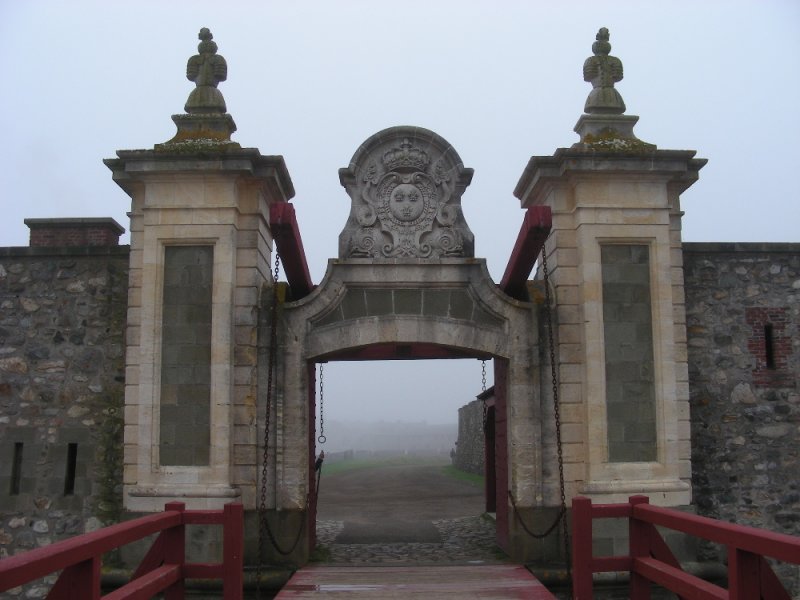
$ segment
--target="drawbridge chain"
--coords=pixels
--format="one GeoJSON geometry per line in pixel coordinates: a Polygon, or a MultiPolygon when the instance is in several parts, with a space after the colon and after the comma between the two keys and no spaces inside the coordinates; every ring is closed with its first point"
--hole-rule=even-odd
{"type": "Polygon", "coordinates": [[[319,401],[320,409],[319,413],[320,433],[318,437],[318,441],[322,446],[326,441],[326,437],[324,433],[324,365],[320,362],[319,369],[319,401]]]}
{"type": "MultiPolygon", "coordinates": [[[[288,556],[296,549],[305,528],[305,519],[302,519],[296,536],[289,549],[282,548],[278,542],[269,524],[266,505],[269,443],[272,406],[276,387],[275,374],[277,370],[277,360],[278,341],[277,328],[278,324],[277,311],[279,302],[278,285],[278,278],[281,259],[276,250],[272,285],[273,293],[270,311],[270,333],[267,370],[268,374],[265,407],[265,415],[263,439],[263,450],[260,494],[258,511],[259,519],[258,551],[256,575],[256,597],[261,599],[261,573],[265,542],[264,538],[267,537],[274,548],[283,556],[288,556]]],[[[306,494],[305,509],[308,513],[310,502],[310,493],[306,494]]]]}
{"type": "Polygon", "coordinates": [[[571,584],[571,553],[567,519],[566,515],[567,511],[564,473],[563,448],[561,430],[561,421],[557,374],[552,309],[552,304],[546,248],[542,247],[542,267],[545,291],[545,300],[544,304],[545,320],[548,336],[548,346],[554,408],[554,419],[556,439],[557,459],[559,476],[560,508],[552,524],[542,533],[533,532],[524,522],[519,514],[512,492],[508,490],[508,495],[514,511],[515,517],[527,534],[536,539],[541,539],[546,537],[554,531],[560,522],[562,526],[562,533],[564,544],[565,561],[568,580],[571,584]]]}
{"type": "Polygon", "coordinates": [[[481,396],[482,404],[482,423],[484,435],[485,437],[487,430],[488,408],[486,393],[486,359],[481,359],[481,380],[482,384],[481,388],[482,392],[481,396]]]}

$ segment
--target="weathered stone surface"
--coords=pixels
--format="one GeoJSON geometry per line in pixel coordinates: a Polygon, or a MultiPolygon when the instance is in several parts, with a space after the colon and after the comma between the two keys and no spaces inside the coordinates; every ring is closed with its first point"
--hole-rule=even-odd
{"type": "Polygon", "coordinates": [[[614,84],[622,80],[623,76],[623,68],[621,60],[616,57],[609,55],[611,49],[609,32],[607,28],[601,28],[596,35],[596,40],[592,46],[593,56],[584,61],[583,72],[584,80],[591,83],[593,88],[586,101],[584,109],[586,113],[621,114],[625,112],[625,104],[619,92],[614,88],[614,84]]]}
{"type": "Polygon", "coordinates": [[[433,132],[418,127],[394,127],[373,135],[357,150],[347,168],[340,169],[340,180],[351,198],[351,213],[339,239],[339,258],[408,259],[438,259],[448,257],[470,257],[474,255],[474,240],[461,212],[461,195],[470,183],[473,171],[464,167],[460,158],[450,144],[433,132]]]}
{"type": "Polygon", "coordinates": [[[458,439],[455,451],[454,464],[460,470],[483,476],[485,471],[484,442],[484,432],[483,421],[484,403],[480,400],[475,400],[461,407],[458,412],[458,439]]]}
{"type": "MultiPolygon", "coordinates": [[[[118,519],[122,500],[116,483],[121,480],[120,419],[108,413],[122,402],[124,317],[127,301],[127,247],[79,249],[22,248],[4,249],[0,256],[0,391],[0,555],[11,555],[82,533],[84,520],[91,515],[107,524],[118,519]],[[65,495],[67,445],[77,444],[73,490],[65,495]],[[9,494],[16,444],[20,455],[18,493],[9,494]],[[101,497],[110,499],[104,511],[98,508],[101,497]]],[[[17,590],[22,597],[39,597],[37,589],[48,590],[48,586],[33,585],[17,590]]]]}
{"type": "MultiPolygon", "coordinates": [[[[703,515],[793,535],[800,535],[800,522],[786,516],[800,512],[800,407],[797,403],[797,374],[800,370],[800,290],[792,285],[800,276],[800,253],[796,244],[684,244],[684,254],[692,429],[692,466],[695,502],[703,515]],[[765,327],[770,326],[772,347],[771,367],[767,365],[765,327]]],[[[800,590],[800,581],[784,565],[782,574],[800,590]]]]}
{"type": "Polygon", "coordinates": [[[193,56],[188,60],[186,73],[187,79],[194,82],[196,86],[187,100],[185,107],[186,113],[226,113],[226,108],[224,98],[217,88],[219,82],[225,81],[227,77],[227,65],[225,60],[222,56],[217,54],[217,45],[213,40],[213,36],[208,28],[202,28],[197,36],[201,41],[198,46],[198,54],[193,56]]]}

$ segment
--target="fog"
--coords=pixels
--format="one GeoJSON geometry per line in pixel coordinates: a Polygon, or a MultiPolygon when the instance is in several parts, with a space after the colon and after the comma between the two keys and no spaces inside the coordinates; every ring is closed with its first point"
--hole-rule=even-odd
{"type": "MultiPolygon", "coordinates": [[[[357,362],[332,362],[323,364],[323,386],[322,401],[325,432],[332,441],[333,428],[328,423],[346,423],[354,428],[346,430],[348,435],[356,435],[356,426],[375,423],[399,423],[414,424],[430,433],[435,425],[456,425],[458,421],[458,409],[473,400],[483,389],[481,361],[476,359],[451,359],[447,360],[404,360],[357,362]]],[[[487,388],[493,385],[493,362],[488,360],[485,364],[487,388]]],[[[319,369],[317,365],[317,402],[319,415],[319,369]]],[[[393,447],[401,447],[392,441],[393,447]]]]}

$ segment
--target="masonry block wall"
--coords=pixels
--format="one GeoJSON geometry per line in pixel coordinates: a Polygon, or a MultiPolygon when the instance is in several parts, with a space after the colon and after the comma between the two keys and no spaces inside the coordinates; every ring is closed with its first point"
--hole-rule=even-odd
{"type": "Polygon", "coordinates": [[[630,461],[657,461],[657,433],[651,296],[649,246],[640,244],[609,244],[601,247],[604,337],[606,376],[606,395],[609,424],[608,439],[609,460],[613,462],[630,461]]]}
{"type": "Polygon", "coordinates": [[[79,534],[118,520],[121,513],[121,490],[124,365],[124,329],[127,304],[128,248],[122,246],[68,248],[64,247],[0,248],[0,558],[79,534]]]}
{"type": "Polygon", "coordinates": [[[160,446],[159,456],[162,465],[181,465],[204,466],[209,464],[210,434],[210,385],[212,320],[213,246],[187,246],[165,247],[162,329],[163,335],[161,363],[160,446]]]}
{"type": "MultiPolygon", "coordinates": [[[[800,249],[797,244],[684,244],[684,252],[690,379],[694,503],[699,514],[794,535],[800,535],[800,389],[797,382],[800,371],[800,249]]],[[[796,574],[796,585],[800,585],[800,574],[796,574]]]]}
{"type": "Polygon", "coordinates": [[[483,476],[485,471],[484,448],[483,413],[483,402],[479,400],[474,400],[458,409],[458,438],[454,460],[454,464],[459,470],[483,476]]]}

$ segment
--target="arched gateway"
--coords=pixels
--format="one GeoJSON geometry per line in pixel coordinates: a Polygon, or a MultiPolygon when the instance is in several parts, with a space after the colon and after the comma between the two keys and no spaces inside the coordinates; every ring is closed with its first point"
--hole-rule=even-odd
{"type": "MultiPolygon", "coordinates": [[[[280,345],[276,383],[274,447],[269,449],[268,490],[274,490],[277,510],[305,512],[306,500],[314,485],[314,364],[331,360],[458,358],[495,359],[495,390],[497,485],[498,542],[507,548],[509,536],[507,488],[522,505],[529,505],[540,495],[541,471],[537,330],[537,317],[532,305],[506,296],[490,278],[484,260],[473,258],[473,237],[461,212],[460,197],[472,177],[472,170],[464,167],[456,151],[440,136],[422,128],[394,127],[372,136],[357,151],[348,167],[340,170],[340,180],[353,201],[350,215],[339,241],[339,258],[330,260],[324,280],[306,298],[284,304],[278,321],[280,345]],[[523,477],[514,477],[507,464],[526,465],[523,477]]],[[[376,403],[380,402],[382,382],[371,382],[376,403]]],[[[314,528],[313,502],[306,516],[310,531],[314,528]]],[[[442,381],[436,393],[447,395],[447,383],[442,381]]],[[[418,393],[413,382],[406,382],[409,395],[418,393]]]]}
{"type": "MultiPolygon", "coordinates": [[[[612,84],[622,76],[620,61],[609,56],[608,31],[601,30],[583,72],[594,88],[574,129],[580,141],[549,156],[532,156],[513,192],[527,213],[504,278],[497,286],[474,254],[473,237],[463,217],[459,200],[473,175],[446,140],[423,128],[393,127],[370,137],[339,176],[351,199],[351,211],[339,239],[339,252],[318,287],[311,284],[292,210],[293,185],[282,156],[267,156],[230,140],[236,127],[215,87],[225,71],[193,81],[205,91],[187,101],[186,113],[172,117],[179,130],[172,140],[145,150],[122,150],[107,162],[117,183],[131,196],[131,239],[126,333],[124,507],[131,512],[160,511],[169,500],[184,500],[190,508],[216,508],[234,499],[243,502],[250,523],[247,561],[255,563],[258,513],[266,514],[276,541],[296,564],[307,561],[314,543],[314,365],[319,361],[457,357],[495,359],[494,452],[498,543],[517,561],[552,560],[561,552],[555,534],[542,543],[527,534],[522,523],[541,532],[577,493],[608,504],[642,492],[662,507],[690,504],[691,457],[680,194],[695,182],[705,161],[688,150],[660,150],[632,133],[638,117],[628,114],[612,84]],[[554,345],[540,353],[538,304],[524,302],[532,261],[552,228],[545,247],[553,302],[554,345]],[[280,303],[270,267],[276,245],[280,251],[292,295],[280,303]],[[551,386],[549,364],[542,366],[540,356],[553,356],[558,380],[551,386]],[[563,426],[559,431],[552,420],[557,405],[563,426]]],[[[190,79],[199,60],[222,65],[207,31],[201,31],[200,55],[189,60],[190,79]]],[[[607,540],[625,540],[625,532],[610,531],[607,540]]],[[[381,382],[373,383],[376,402],[381,398],[381,382]]]]}

